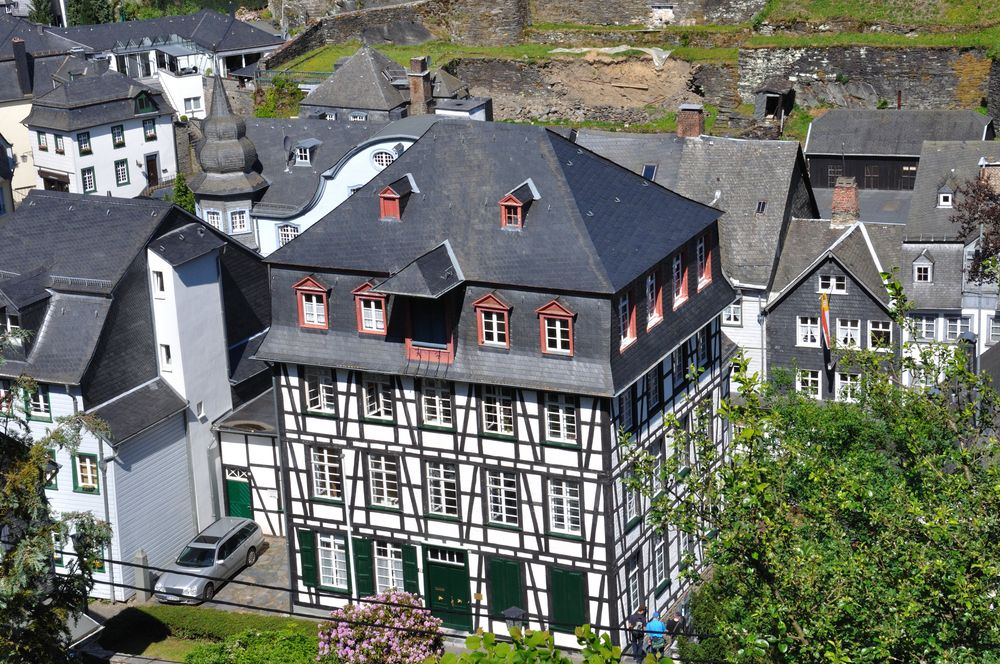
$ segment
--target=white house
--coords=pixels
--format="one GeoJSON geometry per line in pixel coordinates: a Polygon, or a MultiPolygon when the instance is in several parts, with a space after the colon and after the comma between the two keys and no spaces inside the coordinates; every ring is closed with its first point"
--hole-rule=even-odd
{"type": "Polygon", "coordinates": [[[110,69],[99,73],[89,64],[88,71],[78,74],[70,69],[65,81],[48,92],[35,97],[31,112],[24,121],[32,135],[34,160],[38,173],[38,187],[46,190],[108,194],[118,197],[130,198],[175,177],[177,168],[173,121],[174,110],[158,92],[110,69]]]}
{"type": "MultiPolygon", "coordinates": [[[[10,352],[0,368],[0,388],[7,391],[18,376],[29,375],[39,382],[37,392],[23,395],[30,433],[39,438],[63,415],[85,411],[107,423],[109,435],[88,431],[76,452],[53,451],[59,471],[46,496],[56,512],[87,510],[111,524],[114,536],[106,557],[132,563],[142,551],[154,567],[171,561],[187,540],[222,512],[221,466],[210,422],[239,405],[243,393],[234,377],[252,384],[256,371],[243,364],[245,343],[267,326],[266,275],[257,257],[178,209],[160,201],[120,199],[35,190],[0,229],[0,318],[4,326],[30,330],[31,338],[10,352]]],[[[112,583],[134,585],[138,580],[131,567],[110,563],[98,574],[94,597],[111,597],[112,583]]],[[[62,542],[57,566],[71,556],[72,542],[62,542]]],[[[124,600],[134,593],[130,588],[116,587],[114,597],[124,600]]]]}

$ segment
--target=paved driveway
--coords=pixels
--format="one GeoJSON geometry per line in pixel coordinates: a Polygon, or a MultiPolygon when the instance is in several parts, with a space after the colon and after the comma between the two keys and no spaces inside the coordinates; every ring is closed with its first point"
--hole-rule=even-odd
{"type": "MultiPolygon", "coordinates": [[[[276,537],[266,537],[266,549],[260,552],[258,559],[254,566],[245,568],[234,577],[234,581],[243,581],[284,588],[288,588],[289,583],[288,566],[288,552],[285,538],[276,537]]],[[[230,582],[216,592],[216,599],[245,606],[241,607],[210,602],[203,605],[226,610],[241,611],[251,610],[255,607],[285,611],[289,610],[289,592],[267,589],[230,582]]]]}

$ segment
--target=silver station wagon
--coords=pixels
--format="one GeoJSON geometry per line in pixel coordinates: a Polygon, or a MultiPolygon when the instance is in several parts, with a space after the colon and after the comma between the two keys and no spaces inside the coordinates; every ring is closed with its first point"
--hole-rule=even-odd
{"type": "Polygon", "coordinates": [[[210,525],[185,546],[177,558],[157,580],[154,586],[155,597],[162,602],[198,603],[211,600],[216,590],[245,566],[250,566],[254,564],[264,541],[260,527],[254,522],[245,518],[225,517],[210,525]]]}

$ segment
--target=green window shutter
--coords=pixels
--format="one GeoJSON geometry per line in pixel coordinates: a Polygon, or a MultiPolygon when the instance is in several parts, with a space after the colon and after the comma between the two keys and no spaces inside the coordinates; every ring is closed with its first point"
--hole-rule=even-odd
{"type": "Polygon", "coordinates": [[[416,547],[412,545],[402,545],[403,565],[404,591],[415,594],[419,593],[418,572],[417,556],[416,547]]]}
{"type": "Polygon", "coordinates": [[[521,573],[521,564],[517,561],[494,558],[489,561],[489,609],[491,614],[498,615],[507,609],[515,606],[526,609],[523,605],[521,573]]]}
{"type": "Polygon", "coordinates": [[[313,587],[317,585],[317,571],[315,537],[315,533],[310,530],[299,529],[297,532],[297,539],[300,557],[300,575],[304,584],[309,587],[313,587]]]}
{"type": "Polygon", "coordinates": [[[550,572],[550,583],[549,596],[552,620],[551,630],[555,632],[564,632],[573,633],[576,627],[586,623],[587,601],[585,590],[585,579],[583,573],[552,568],[550,572]]]}
{"type": "Polygon", "coordinates": [[[360,538],[353,538],[354,561],[357,584],[358,597],[367,597],[375,594],[375,586],[373,574],[373,563],[372,544],[370,541],[360,538]]]}

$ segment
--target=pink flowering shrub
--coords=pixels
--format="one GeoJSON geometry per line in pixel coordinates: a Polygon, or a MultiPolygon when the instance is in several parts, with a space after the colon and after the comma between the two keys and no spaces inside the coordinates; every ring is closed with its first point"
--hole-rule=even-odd
{"type": "Polygon", "coordinates": [[[377,662],[384,664],[410,664],[422,662],[430,656],[439,656],[443,651],[443,640],[441,632],[441,620],[431,615],[416,595],[396,590],[390,590],[370,597],[376,602],[353,603],[331,612],[331,621],[319,625],[319,640],[317,662],[337,662],[341,664],[366,664],[377,662]]]}

